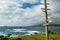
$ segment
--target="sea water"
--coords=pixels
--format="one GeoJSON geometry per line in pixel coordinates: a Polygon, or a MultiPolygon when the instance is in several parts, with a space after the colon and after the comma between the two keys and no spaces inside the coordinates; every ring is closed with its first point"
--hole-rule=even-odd
{"type": "MultiPolygon", "coordinates": [[[[12,27],[7,27],[9,26],[5,27],[0,27],[0,35],[7,35],[7,34],[20,35],[30,34],[37,33],[45,33],[45,27],[39,27],[41,26],[33,27],[19,27],[21,26],[17,27],[18,26],[12,27]]],[[[49,26],[49,30],[53,31],[54,32],[60,32],[60,27],[58,26],[53,27],[55,26],[49,26]]]]}

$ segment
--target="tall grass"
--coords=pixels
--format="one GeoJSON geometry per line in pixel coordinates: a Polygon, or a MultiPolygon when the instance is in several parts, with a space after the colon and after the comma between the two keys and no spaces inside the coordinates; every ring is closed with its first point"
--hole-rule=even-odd
{"type": "MultiPolygon", "coordinates": [[[[46,39],[45,34],[36,34],[34,35],[27,35],[23,36],[11,37],[0,38],[0,40],[45,40],[46,39]]],[[[60,40],[60,34],[49,34],[49,40],[60,40]]]]}

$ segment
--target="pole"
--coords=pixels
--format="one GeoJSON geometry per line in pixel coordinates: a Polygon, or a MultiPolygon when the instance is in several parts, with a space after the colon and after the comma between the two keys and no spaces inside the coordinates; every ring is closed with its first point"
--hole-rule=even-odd
{"type": "Polygon", "coordinates": [[[44,0],[44,5],[45,9],[44,7],[45,13],[44,11],[45,15],[45,19],[46,18],[45,22],[45,26],[46,34],[46,40],[49,40],[48,28],[48,18],[47,9],[47,5],[46,0],[44,0]]]}

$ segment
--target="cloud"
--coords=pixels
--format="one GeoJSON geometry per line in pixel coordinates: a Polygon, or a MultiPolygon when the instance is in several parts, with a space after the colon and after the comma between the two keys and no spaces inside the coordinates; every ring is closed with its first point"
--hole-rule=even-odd
{"type": "Polygon", "coordinates": [[[12,21],[14,26],[14,24],[18,25],[22,25],[20,26],[25,25],[33,25],[39,23],[40,23],[44,16],[44,15],[39,13],[39,12],[43,13],[42,12],[40,8],[40,6],[36,6],[38,7],[35,7],[32,9],[29,8],[25,9],[23,13],[19,15],[15,15],[13,19],[12,17],[10,24],[12,21]],[[39,10],[41,11],[36,11],[39,10]],[[35,9],[35,13],[34,11],[35,9]],[[37,9],[38,8],[40,9],[37,9]],[[21,15],[23,16],[20,16],[21,15]]]}
{"type": "MultiPolygon", "coordinates": [[[[37,23],[35,22],[36,20],[38,24],[39,20],[38,22],[39,19],[36,19],[39,18],[38,16],[42,15],[38,13],[40,12],[36,10],[38,10],[37,7],[38,7],[40,11],[41,11],[39,7],[41,7],[39,5],[31,9],[32,8],[27,8],[25,9],[17,7],[20,5],[19,3],[18,5],[18,1],[12,1],[8,0],[10,1],[1,1],[1,5],[0,6],[2,6],[0,14],[1,14],[0,17],[1,18],[0,23],[2,25],[9,25],[7,26],[13,25],[11,26],[15,25],[19,26],[22,25],[20,26],[25,25],[32,25],[37,23]],[[36,12],[34,12],[35,9],[36,12]],[[36,18],[34,17],[38,17],[36,18]],[[3,4],[5,5],[2,5],[3,4]],[[33,22],[33,20],[34,20],[34,21],[33,22]]],[[[24,1],[24,0],[23,1],[23,2],[27,2],[30,3],[31,1],[32,3],[35,2],[35,4],[37,0],[32,2],[32,1],[33,0],[29,0],[30,1],[28,2],[28,0],[24,1]]],[[[21,4],[22,6],[23,4],[24,3],[21,4]]]]}
{"type": "MultiPolygon", "coordinates": [[[[39,4],[39,0],[0,0],[0,25],[4,25],[5,26],[7,25],[7,26],[29,26],[30,25],[42,24],[44,21],[45,18],[44,17],[45,16],[41,9],[43,6],[39,4]],[[26,6],[26,8],[25,9],[23,8],[24,7],[23,4],[27,3],[30,4],[28,7],[26,6]],[[33,7],[31,8],[30,5],[33,5],[33,7]],[[38,5],[35,5],[36,3],[38,3],[38,5]],[[34,4],[34,5],[33,4],[34,4]]],[[[60,13],[60,9],[59,9],[60,8],[59,5],[56,4],[59,4],[59,1],[56,0],[55,1],[54,0],[49,0],[48,2],[50,3],[50,6],[47,7],[51,8],[51,11],[49,11],[49,14],[51,14],[51,15],[49,15],[51,17],[51,19],[53,21],[52,23],[55,23],[55,21],[58,23],[57,20],[59,21],[60,20],[59,15],[60,15],[59,13],[60,13]],[[58,19],[56,19],[57,17],[58,19]],[[54,2],[53,1],[54,1],[54,2]],[[55,2],[55,3],[54,3],[55,2]],[[56,19],[56,20],[55,20],[56,19]]]]}
{"type": "Polygon", "coordinates": [[[59,3],[60,5],[60,0],[52,0],[48,1],[50,2],[50,7],[51,11],[50,9],[51,18],[53,22],[52,23],[56,24],[54,23],[59,24],[60,24],[60,20],[59,22],[60,19],[59,14],[60,16],[60,11],[59,7],[60,9],[59,5],[60,7],[59,3]]]}
{"type": "Polygon", "coordinates": [[[31,3],[34,4],[32,3],[37,3],[41,0],[23,0],[23,2],[31,3]]]}

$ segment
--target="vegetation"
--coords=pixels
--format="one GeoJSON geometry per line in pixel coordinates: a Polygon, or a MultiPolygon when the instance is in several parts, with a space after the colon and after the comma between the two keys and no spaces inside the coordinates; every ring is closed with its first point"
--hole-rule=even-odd
{"type": "Polygon", "coordinates": [[[50,34],[54,34],[54,32],[50,30],[47,32],[50,34]]]}
{"type": "Polygon", "coordinates": [[[1,35],[0,34],[0,38],[3,38],[5,36],[1,35]]]}
{"type": "MultiPolygon", "coordinates": [[[[29,35],[23,36],[11,37],[6,37],[0,38],[0,40],[45,40],[46,36],[45,38],[45,34],[35,34],[33,35],[29,35]]],[[[60,34],[58,33],[56,34],[49,34],[49,40],[60,40],[60,34]]]]}

